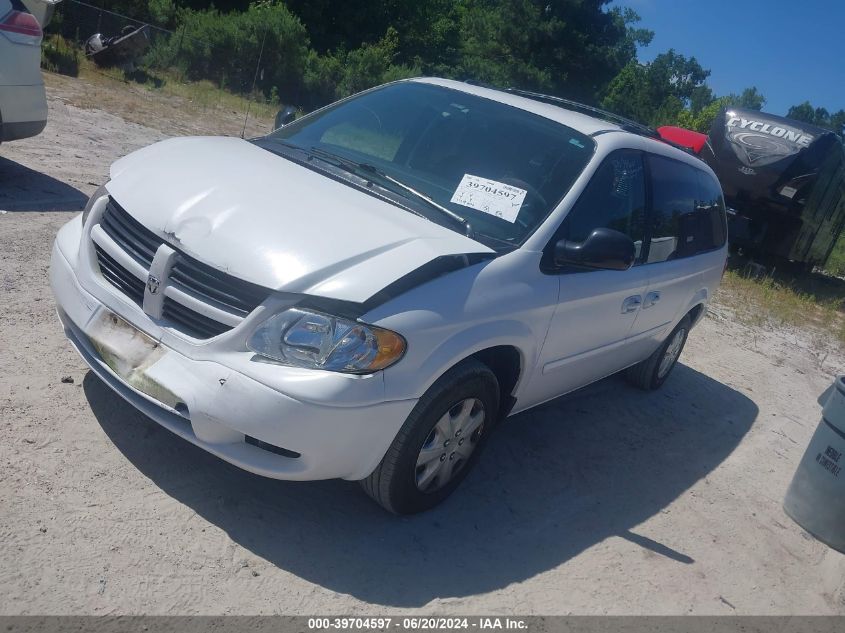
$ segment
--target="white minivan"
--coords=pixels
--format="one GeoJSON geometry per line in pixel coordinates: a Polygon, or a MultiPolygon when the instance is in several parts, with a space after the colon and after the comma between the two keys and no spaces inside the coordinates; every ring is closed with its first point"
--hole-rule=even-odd
{"type": "Polygon", "coordinates": [[[432,507],[450,494],[466,476],[498,421],[624,369],[635,385],[654,390],[667,379],[694,324],[700,320],[721,279],[727,257],[725,209],[719,182],[704,162],[655,138],[647,129],[604,112],[545,95],[492,89],[443,79],[415,79],[380,86],[328,106],[260,138],[177,138],[154,144],[117,161],[83,213],[59,230],[52,255],[51,282],[66,335],[95,373],[131,405],[190,442],[248,471],[276,479],[305,480],[332,478],[357,479],[377,502],[394,513],[413,513],[432,507]]]}

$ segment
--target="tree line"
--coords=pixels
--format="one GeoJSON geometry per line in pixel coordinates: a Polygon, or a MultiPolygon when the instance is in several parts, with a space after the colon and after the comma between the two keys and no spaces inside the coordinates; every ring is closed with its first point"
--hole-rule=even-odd
{"type": "MultiPolygon", "coordinates": [[[[172,37],[156,37],[144,63],[154,68],[176,70],[189,79],[207,79],[236,92],[260,91],[266,97],[309,110],[374,85],[409,76],[436,75],[506,87],[515,86],[595,104],[652,126],[672,124],[706,132],[720,107],[731,105],[760,110],[767,101],[755,86],[736,94],[716,95],[706,82],[711,73],[694,58],[671,49],[645,64],[637,60],[637,47],[650,44],[654,33],[639,26],[640,17],[631,9],[610,6],[611,0],[241,0],[87,0],[119,13],[172,30],[172,37]],[[263,47],[261,69],[254,72],[263,47]]],[[[806,102],[791,107],[787,116],[843,133],[845,109],[831,113],[806,102]]]]}

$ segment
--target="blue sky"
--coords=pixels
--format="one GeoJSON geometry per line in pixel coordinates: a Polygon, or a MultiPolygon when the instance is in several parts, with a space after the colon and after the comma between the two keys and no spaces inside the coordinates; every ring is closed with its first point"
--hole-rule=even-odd
{"type": "Polygon", "coordinates": [[[615,0],[614,5],[632,7],[641,17],[640,26],[656,32],[652,43],[639,51],[639,61],[646,62],[671,48],[687,56],[694,56],[703,67],[712,70],[708,82],[717,95],[740,92],[743,88],[755,85],[767,99],[764,111],[784,115],[790,106],[808,100],[816,107],[822,106],[833,112],[845,107],[845,0],[686,0],[615,0]]]}

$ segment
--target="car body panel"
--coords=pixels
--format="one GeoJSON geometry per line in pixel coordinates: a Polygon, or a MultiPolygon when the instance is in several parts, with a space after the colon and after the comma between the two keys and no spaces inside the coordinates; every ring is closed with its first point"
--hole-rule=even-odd
{"type": "Polygon", "coordinates": [[[560,282],[560,298],[552,319],[543,349],[530,381],[530,391],[521,397],[525,406],[542,402],[601,378],[641,359],[626,342],[637,317],[637,312],[624,312],[621,307],[628,297],[643,295],[648,284],[647,271],[640,265],[625,271],[594,271],[557,275],[560,282]]]}
{"type": "Polygon", "coordinates": [[[541,254],[520,249],[495,259],[460,270],[417,287],[365,314],[363,320],[402,333],[408,342],[408,350],[401,362],[384,371],[386,395],[399,399],[420,397],[437,378],[460,361],[478,351],[499,345],[513,346],[519,351],[522,368],[526,370],[536,364],[553,313],[558,300],[559,282],[556,277],[542,274],[539,268],[541,254]]]}
{"type": "Polygon", "coordinates": [[[234,137],[172,138],[120,159],[112,168],[108,191],[140,222],[187,253],[219,269],[253,283],[282,292],[310,294],[338,300],[363,302],[392,282],[440,256],[473,253],[494,253],[490,248],[442,226],[234,137]]]}

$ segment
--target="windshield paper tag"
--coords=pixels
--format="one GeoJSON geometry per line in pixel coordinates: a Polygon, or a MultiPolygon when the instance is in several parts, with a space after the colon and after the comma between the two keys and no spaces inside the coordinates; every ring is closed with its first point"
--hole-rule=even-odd
{"type": "Polygon", "coordinates": [[[527,191],[510,185],[465,173],[450,201],[494,216],[512,223],[515,222],[526,195],[527,191]]]}

